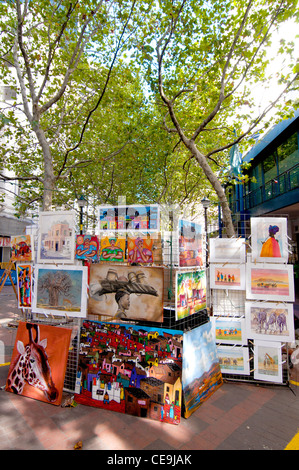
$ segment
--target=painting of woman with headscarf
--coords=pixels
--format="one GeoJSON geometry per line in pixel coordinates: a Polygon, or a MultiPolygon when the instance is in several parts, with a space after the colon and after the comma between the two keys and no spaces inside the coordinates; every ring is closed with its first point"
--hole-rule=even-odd
{"type": "Polygon", "coordinates": [[[129,263],[134,264],[153,264],[153,250],[152,252],[153,244],[153,240],[149,237],[144,239],[139,237],[135,239],[128,239],[128,259],[129,263]]]}
{"type": "Polygon", "coordinates": [[[279,227],[276,225],[270,225],[268,231],[269,229],[269,236],[265,242],[263,243],[262,248],[260,254],[261,257],[281,257],[281,253],[278,240],[275,238],[275,234],[279,231],[279,227]]]}
{"type": "Polygon", "coordinates": [[[287,225],[287,219],[282,217],[251,217],[251,237],[252,257],[252,261],[263,262],[286,263],[288,262],[288,248],[287,225]]]}

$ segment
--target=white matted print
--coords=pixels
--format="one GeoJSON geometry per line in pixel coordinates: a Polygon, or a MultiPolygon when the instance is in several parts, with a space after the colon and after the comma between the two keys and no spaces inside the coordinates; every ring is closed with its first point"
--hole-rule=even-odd
{"type": "Polygon", "coordinates": [[[210,318],[216,343],[227,344],[232,344],[243,345],[247,344],[247,341],[245,325],[245,318],[220,317],[214,317],[214,316],[210,318]]]}
{"type": "Polygon", "coordinates": [[[294,324],[293,304],[278,303],[272,302],[246,302],[245,310],[247,336],[252,339],[276,341],[287,342],[291,342],[295,341],[294,324]]]}
{"type": "Polygon", "coordinates": [[[39,313],[62,316],[79,317],[85,318],[87,313],[87,284],[88,268],[81,266],[69,266],[43,265],[35,265],[35,274],[34,291],[32,312],[39,313]]]}
{"type": "Polygon", "coordinates": [[[223,263],[227,262],[234,263],[244,263],[246,256],[246,246],[245,239],[239,238],[212,238],[209,240],[210,248],[210,262],[217,263],[223,263]]]}
{"type": "Polygon", "coordinates": [[[277,342],[265,341],[254,341],[254,378],[257,380],[261,380],[278,383],[282,383],[282,360],[281,343],[277,342]]]}
{"type": "Polygon", "coordinates": [[[245,264],[220,264],[214,263],[210,265],[210,287],[213,289],[226,289],[245,290],[245,283],[246,279],[245,268],[245,264]]]}
{"type": "Polygon", "coordinates": [[[71,264],[74,262],[75,250],[75,211],[69,211],[55,212],[47,211],[39,213],[39,227],[38,244],[37,263],[67,263],[71,264]]]}
{"type": "Polygon", "coordinates": [[[287,263],[288,259],[287,223],[287,219],[278,217],[265,218],[253,217],[251,220],[251,235],[252,257],[252,261],[276,263],[287,263]]]}
{"type": "Polygon", "coordinates": [[[285,301],[294,302],[294,286],[293,265],[261,264],[247,263],[246,268],[246,298],[252,300],[277,301],[285,301]]]}
{"type": "Polygon", "coordinates": [[[231,374],[248,375],[250,374],[249,357],[249,352],[247,347],[239,347],[221,346],[217,346],[217,354],[222,374],[231,374]]]}

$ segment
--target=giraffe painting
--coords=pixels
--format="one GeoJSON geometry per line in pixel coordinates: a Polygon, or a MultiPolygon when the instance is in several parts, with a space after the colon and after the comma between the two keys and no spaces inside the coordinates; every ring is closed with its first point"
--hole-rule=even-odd
{"type": "Polygon", "coordinates": [[[20,322],[20,335],[17,335],[16,342],[6,385],[6,390],[19,395],[23,395],[38,399],[56,405],[60,404],[62,393],[62,389],[66,367],[66,363],[71,332],[69,329],[57,328],[46,325],[42,325],[20,322]],[[60,365],[54,356],[60,351],[62,353],[60,365]],[[58,341],[54,348],[51,343],[55,337],[58,341]],[[41,340],[41,327],[43,330],[43,337],[41,340]],[[47,332],[49,337],[44,337],[47,332]]]}

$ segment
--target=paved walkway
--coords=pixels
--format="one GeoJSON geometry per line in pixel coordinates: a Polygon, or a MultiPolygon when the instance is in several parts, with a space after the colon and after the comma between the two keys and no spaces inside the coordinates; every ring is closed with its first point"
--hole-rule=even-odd
{"type": "MultiPolygon", "coordinates": [[[[286,448],[295,449],[298,443],[297,434],[299,430],[299,386],[275,386],[228,382],[223,384],[202,406],[187,419],[182,418],[181,423],[177,426],[90,407],[79,404],[74,407],[55,406],[0,390],[0,450],[73,450],[77,443],[82,442],[82,450],[130,451],[147,450],[151,453],[156,450],[165,453],[173,451],[185,453],[194,450],[282,450],[286,448]]],[[[15,338],[15,332],[1,326],[5,319],[14,319],[16,303],[12,289],[5,286],[0,295],[0,339],[6,344],[4,360],[9,361],[15,338]]],[[[9,365],[1,365],[0,370],[0,387],[5,386],[9,365]]]]}

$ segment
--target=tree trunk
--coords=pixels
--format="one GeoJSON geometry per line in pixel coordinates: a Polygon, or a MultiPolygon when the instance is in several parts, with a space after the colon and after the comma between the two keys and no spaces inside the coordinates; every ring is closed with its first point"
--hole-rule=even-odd
{"type": "Polygon", "coordinates": [[[44,177],[43,181],[44,187],[42,211],[50,211],[52,206],[53,193],[55,186],[55,177],[53,167],[53,163],[50,146],[46,138],[43,130],[38,125],[32,128],[36,134],[43,153],[44,169],[44,177]]]}

